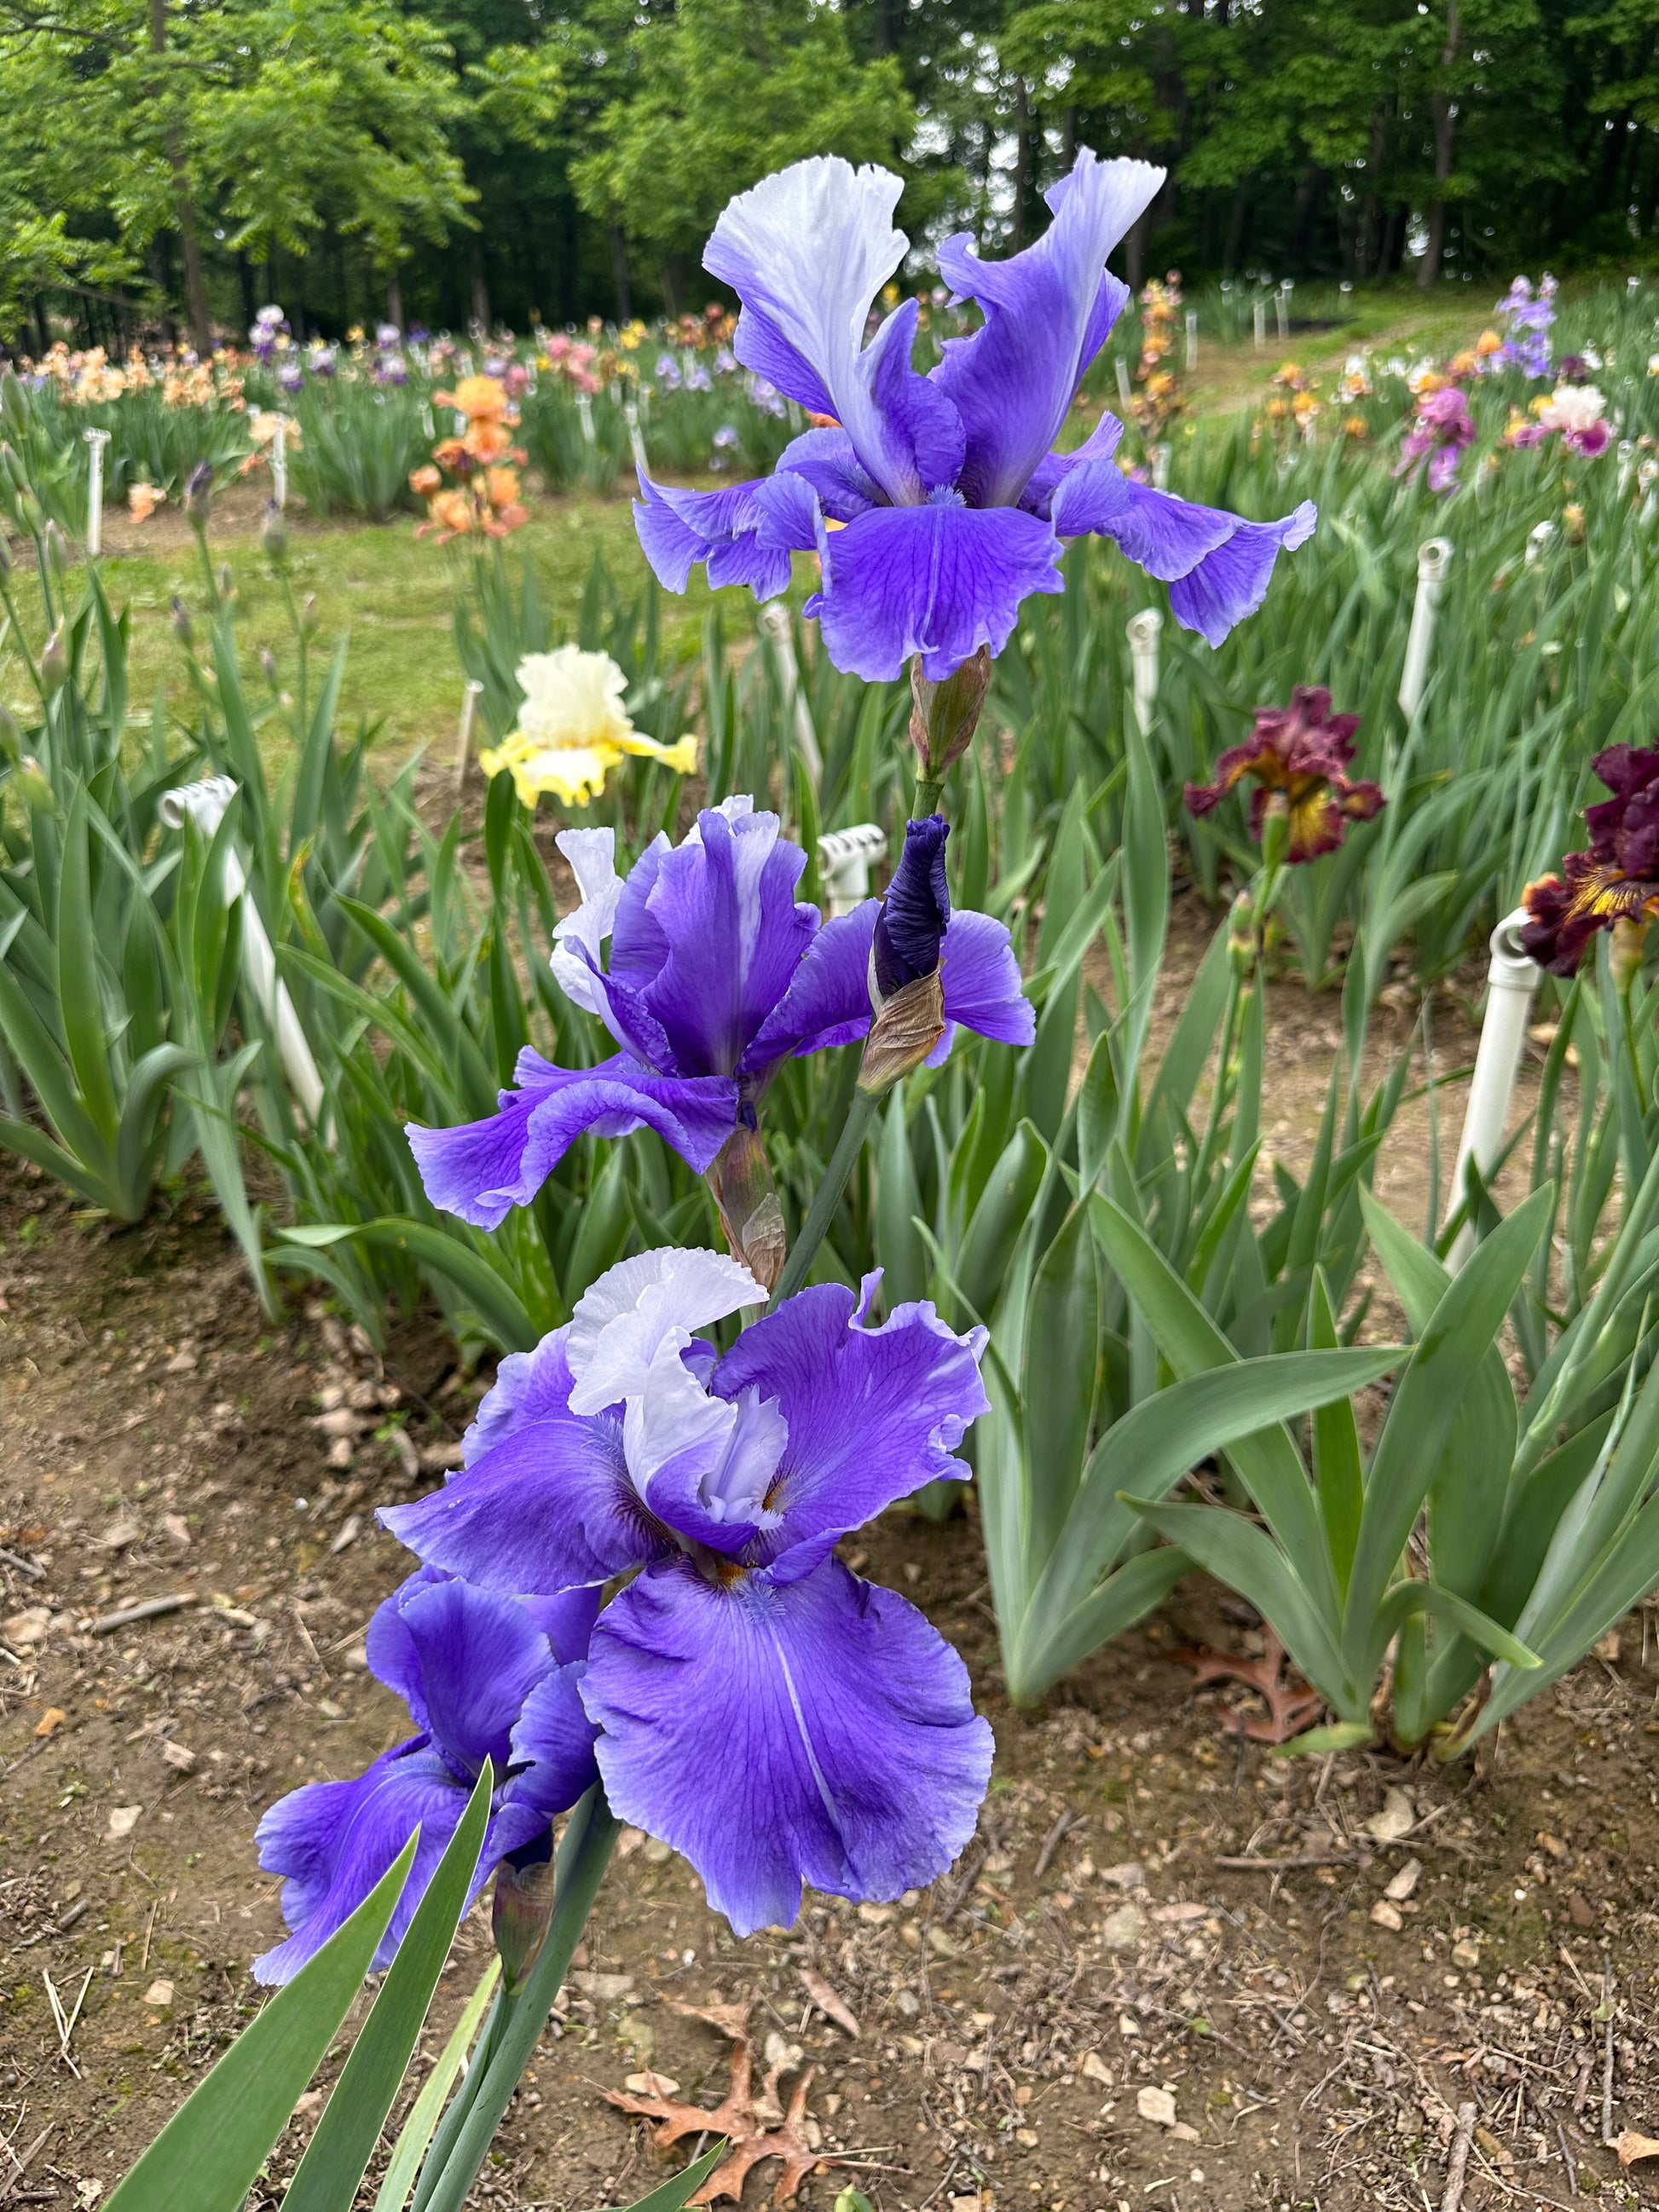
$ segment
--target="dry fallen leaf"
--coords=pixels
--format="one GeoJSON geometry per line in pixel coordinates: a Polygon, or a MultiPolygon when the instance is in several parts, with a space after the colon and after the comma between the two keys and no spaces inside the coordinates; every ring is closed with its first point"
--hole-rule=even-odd
{"type": "Polygon", "coordinates": [[[1626,2168],[1638,2160],[1659,2157],[1659,2139],[1626,2129],[1616,2138],[1614,2146],[1622,2167],[1626,2168]]]}
{"type": "Polygon", "coordinates": [[[66,1723],[68,1716],[64,1710],[54,1706],[47,1709],[35,1726],[33,1734],[38,1738],[48,1738],[66,1723]]]}
{"type": "Polygon", "coordinates": [[[854,2040],[860,2037],[860,2027],[856,2017],[829,1983],[811,1970],[803,1968],[799,1970],[800,1982],[814,2004],[832,2021],[854,2040]]]}
{"type": "Polygon", "coordinates": [[[0,1626],[0,1638],[8,1644],[19,1649],[40,1643],[50,1631],[51,1615],[50,1609],[43,1605],[27,1607],[7,1619],[0,1626]]]}
{"type": "Polygon", "coordinates": [[[755,2051],[748,2029],[749,2004],[699,2008],[676,2002],[674,2008],[683,2015],[704,2021],[731,2039],[730,2086],[721,2104],[713,2110],[674,2100],[671,2085],[645,2095],[605,2091],[607,2100],[628,2113],[659,2121],[652,2138],[658,2149],[665,2149],[687,2135],[725,2136],[730,2146],[728,2154],[690,2202],[707,2205],[723,2197],[740,2199],[750,2168],[767,2158],[779,2158],[784,2166],[771,2198],[775,2206],[793,2200],[802,2179],[821,2159],[811,2138],[818,2130],[806,2117],[806,2100],[814,2069],[801,2073],[785,2112],[779,2102],[776,2082],[786,2064],[772,2065],[765,2074],[758,2098],[751,2092],[755,2051]]]}
{"type": "Polygon", "coordinates": [[[1323,1696],[1293,1674],[1283,1674],[1284,1648],[1270,1627],[1263,1631],[1263,1655],[1255,1660],[1203,1649],[1175,1650],[1170,1656],[1193,1668],[1199,1685],[1231,1677],[1257,1691],[1269,1707],[1267,1719],[1231,1717],[1249,1740],[1271,1744],[1282,1744],[1304,1731],[1324,1708],[1323,1696]]]}

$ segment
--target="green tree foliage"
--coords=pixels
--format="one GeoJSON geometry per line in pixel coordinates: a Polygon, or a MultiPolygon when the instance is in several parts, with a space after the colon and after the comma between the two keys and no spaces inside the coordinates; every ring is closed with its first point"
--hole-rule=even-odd
{"type": "Polygon", "coordinates": [[[904,171],[904,224],[917,240],[965,227],[993,252],[1025,244],[1043,224],[1042,194],[1084,144],[1164,166],[1168,180],[1125,252],[1128,275],[1177,263],[1186,271],[1505,283],[1517,268],[1648,260],[1659,220],[1659,0],[0,0],[0,337],[38,343],[51,315],[92,334],[118,295],[128,330],[164,311],[198,332],[239,328],[262,296],[277,296],[301,330],[370,320],[556,322],[702,303],[700,244],[727,196],[784,161],[829,149],[904,171]]]}
{"type": "Polygon", "coordinates": [[[770,171],[811,154],[836,153],[857,162],[900,160],[915,128],[915,111],[894,57],[860,61],[854,55],[842,13],[819,0],[682,0],[673,14],[642,25],[631,39],[627,85],[600,117],[595,146],[573,172],[578,195],[591,214],[623,222],[630,236],[671,252],[697,252],[727,198],[770,171]]]}

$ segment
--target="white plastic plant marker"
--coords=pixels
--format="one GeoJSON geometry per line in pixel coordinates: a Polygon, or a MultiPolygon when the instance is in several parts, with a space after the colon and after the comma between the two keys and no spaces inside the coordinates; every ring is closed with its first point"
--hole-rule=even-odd
{"type": "Polygon", "coordinates": [[[640,411],[636,403],[630,398],[625,403],[624,414],[628,428],[631,454],[636,474],[642,477],[648,474],[647,455],[641,426],[640,411]]]}
{"type": "Polygon", "coordinates": [[[484,687],[478,679],[469,679],[465,687],[458,731],[454,775],[454,791],[458,799],[463,789],[469,760],[471,737],[477,706],[484,687]]]}
{"type": "Polygon", "coordinates": [[[286,446],[288,418],[278,415],[272,434],[271,464],[274,500],[279,511],[285,510],[288,495],[288,475],[286,446]]]}
{"type": "MultiPolygon", "coordinates": [[[[1486,1006],[1465,1117],[1451,1179],[1450,1209],[1454,1212],[1463,1198],[1466,1165],[1472,1159],[1483,1178],[1489,1175],[1501,1152],[1529,1015],[1540,970],[1521,947],[1519,933],[1530,919],[1524,906],[1507,915],[1492,933],[1486,1006]]],[[[1465,1264],[1475,1248],[1474,1228],[1467,1223],[1459,1231],[1448,1255],[1448,1265],[1455,1273],[1465,1264]]]]}
{"type": "Polygon", "coordinates": [[[586,391],[579,391],[576,396],[576,404],[584,442],[591,447],[596,444],[596,431],[591,397],[586,391]]]}
{"type": "Polygon", "coordinates": [[[814,725],[801,683],[792,618],[787,604],[778,599],[762,606],[757,617],[759,626],[772,650],[786,710],[792,717],[795,744],[805,762],[815,791],[822,787],[823,762],[814,725]]]}
{"type": "Polygon", "coordinates": [[[1195,310],[1188,310],[1185,316],[1185,368],[1189,374],[1196,369],[1198,359],[1198,316],[1195,310]]]}
{"type": "Polygon", "coordinates": [[[1253,319],[1254,345],[1258,351],[1265,349],[1267,342],[1266,324],[1266,301],[1259,296],[1253,301],[1253,319]]]}
{"type": "MultiPolygon", "coordinates": [[[[276,1029],[279,1055],[297,1101],[313,1128],[319,1127],[325,1093],[318,1068],[286,985],[276,975],[273,948],[254,900],[247,895],[247,882],[240,856],[232,845],[224,855],[224,888],[228,902],[241,901],[243,961],[248,983],[268,1022],[276,1029]]],[[[163,826],[178,829],[190,819],[205,838],[213,837],[238,787],[233,777],[221,775],[165,792],[157,806],[163,826]]]]}
{"type": "Polygon", "coordinates": [[[1425,686],[1440,597],[1454,550],[1451,541],[1437,536],[1424,542],[1419,548],[1417,586],[1398,696],[1399,704],[1408,722],[1415,719],[1425,686]]]}
{"type": "Polygon", "coordinates": [[[1149,734],[1159,691],[1159,643],[1164,616],[1157,608],[1147,608],[1130,617],[1126,627],[1132,658],[1133,704],[1142,738],[1149,734]]]}
{"type": "Polygon", "coordinates": [[[1121,409],[1127,414],[1132,405],[1132,389],[1127,365],[1123,356],[1120,354],[1113,358],[1118,395],[1121,409]]]}
{"type": "Polygon", "coordinates": [[[872,864],[887,854],[887,835],[876,824],[867,823],[823,834],[818,842],[817,855],[830,919],[848,914],[871,895],[870,872],[872,864]]]}
{"type": "Polygon", "coordinates": [[[89,451],[88,499],[85,545],[88,558],[100,555],[103,507],[104,453],[112,434],[107,429],[88,428],[82,433],[89,451]]]}

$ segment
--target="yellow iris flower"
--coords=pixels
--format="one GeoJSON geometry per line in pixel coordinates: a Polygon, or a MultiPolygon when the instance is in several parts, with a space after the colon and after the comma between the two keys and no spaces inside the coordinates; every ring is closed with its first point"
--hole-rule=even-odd
{"type": "Polygon", "coordinates": [[[550,653],[527,656],[520,662],[516,675],[525,695],[517,727],[495,748],[480,751],[479,764],[487,777],[510,771],[520,801],[532,810],[540,794],[549,792],[565,807],[579,805],[602,793],[608,774],[629,755],[654,758],[681,775],[696,768],[696,742],[690,734],[669,745],[637,733],[622,706],[627,679],[610,656],[568,645],[550,653]]]}

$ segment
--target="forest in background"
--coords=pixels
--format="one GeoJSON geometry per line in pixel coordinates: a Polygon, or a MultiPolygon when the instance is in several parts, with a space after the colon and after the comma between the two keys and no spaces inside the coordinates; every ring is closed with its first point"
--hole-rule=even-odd
{"type": "Polygon", "coordinates": [[[1659,258],[1659,0],[0,0],[0,342],[28,352],[64,334],[117,348],[147,331],[193,339],[242,332],[265,300],[281,300],[298,335],[339,335],[355,324],[555,325],[700,307],[714,291],[698,265],[701,245],[726,197],[789,160],[825,150],[902,169],[915,246],[966,228],[989,251],[1012,251],[1042,228],[1042,196],[1081,144],[1164,165],[1169,181],[1123,249],[1130,281],[1173,264],[1194,275],[1491,283],[1519,268],[1642,269],[1659,258]]]}

